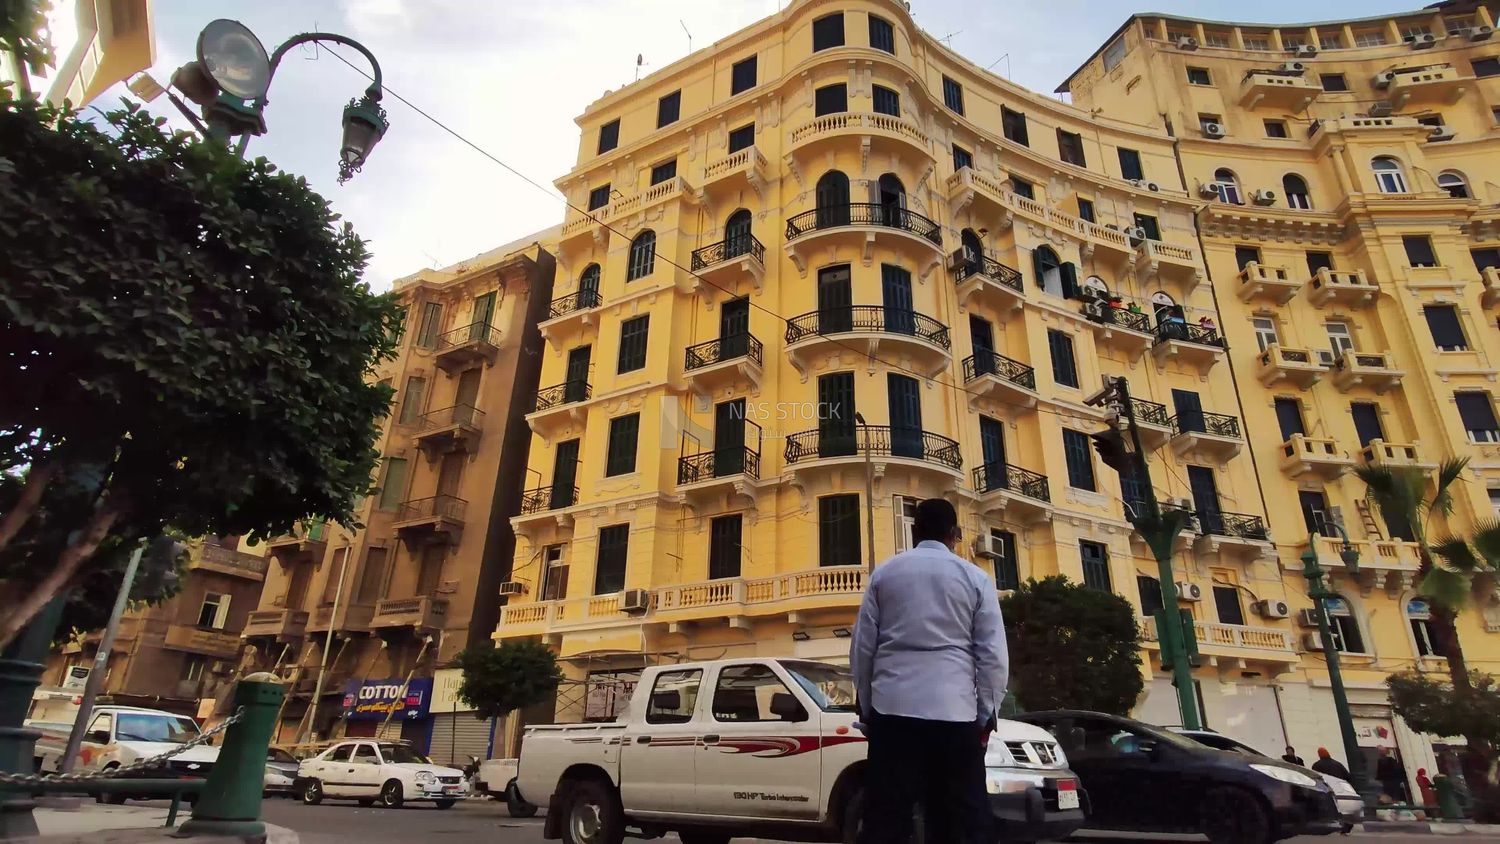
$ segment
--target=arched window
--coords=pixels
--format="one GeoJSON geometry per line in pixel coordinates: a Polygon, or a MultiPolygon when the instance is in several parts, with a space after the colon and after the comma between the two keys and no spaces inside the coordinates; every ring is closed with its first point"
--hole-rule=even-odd
{"type": "Polygon", "coordinates": [[[1348,601],[1340,597],[1325,598],[1325,607],[1332,634],[1334,648],[1343,653],[1366,653],[1358,622],[1348,601]]]}
{"type": "Polygon", "coordinates": [[[1439,656],[1431,628],[1431,616],[1429,603],[1423,599],[1413,599],[1407,602],[1406,614],[1413,636],[1417,654],[1422,657],[1439,656]]]}
{"type": "Polygon", "coordinates": [[[599,288],[601,269],[598,263],[586,266],[579,278],[578,307],[583,308],[596,307],[599,303],[599,288]]]}
{"type": "Polygon", "coordinates": [[[637,235],[630,245],[628,270],[626,281],[633,281],[651,274],[654,270],[654,264],[656,241],[656,236],[653,231],[648,229],[637,235]]]}
{"type": "Polygon", "coordinates": [[[1470,198],[1468,186],[1462,174],[1455,171],[1444,171],[1437,176],[1437,186],[1448,193],[1450,197],[1457,199],[1465,199],[1470,198]]]}
{"type": "Polygon", "coordinates": [[[1243,201],[1237,178],[1233,172],[1225,168],[1221,168],[1215,171],[1213,186],[1217,192],[1221,201],[1227,204],[1241,205],[1243,201]]]}
{"type": "Polygon", "coordinates": [[[725,225],[725,259],[732,258],[747,254],[751,251],[752,237],[751,229],[752,215],[748,209],[739,209],[729,216],[725,225]]]}
{"type": "Polygon", "coordinates": [[[1108,299],[1110,295],[1107,285],[1101,277],[1094,275],[1086,278],[1082,281],[1080,286],[1085,295],[1089,295],[1100,299],[1108,299]]]}
{"type": "Polygon", "coordinates": [[[878,201],[880,212],[880,221],[887,225],[901,227],[905,225],[906,194],[902,183],[898,177],[890,173],[881,175],[878,181],[878,201]]]}
{"type": "Polygon", "coordinates": [[[1064,295],[1061,262],[1057,254],[1048,246],[1039,246],[1033,252],[1033,264],[1037,284],[1046,292],[1060,297],[1064,295]]]}
{"type": "Polygon", "coordinates": [[[815,189],[815,198],[817,213],[817,228],[823,228],[849,224],[850,198],[849,178],[841,171],[830,170],[819,179],[815,189]]]}
{"type": "Polygon", "coordinates": [[[1161,290],[1151,295],[1150,301],[1156,322],[1160,324],[1174,315],[1181,316],[1181,310],[1170,295],[1161,290]]]}
{"type": "Polygon", "coordinates": [[[1312,205],[1305,180],[1297,174],[1286,174],[1283,178],[1282,184],[1288,207],[1301,210],[1310,210],[1312,205]]]}
{"type": "Polygon", "coordinates": [[[1386,156],[1373,158],[1371,165],[1379,191],[1388,194],[1400,194],[1408,192],[1403,170],[1400,164],[1396,159],[1386,156]]]}
{"type": "Polygon", "coordinates": [[[982,242],[977,232],[970,228],[966,228],[961,231],[961,243],[966,259],[971,262],[981,261],[984,253],[982,242]]]}

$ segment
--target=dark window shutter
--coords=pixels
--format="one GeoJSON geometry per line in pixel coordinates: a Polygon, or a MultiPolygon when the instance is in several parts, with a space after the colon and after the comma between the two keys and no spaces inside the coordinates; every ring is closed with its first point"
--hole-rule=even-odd
{"type": "Polygon", "coordinates": [[[733,65],[731,73],[731,96],[756,87],[757,82],[758,62],[757,56],[751,56],[733,65]]]}
{"type": "Polygon", "coordinates": [[[598,536],[594,594],[609,594],[623,590],[625,581],[630,526],[626,524],[609,526],[600,529],[598,536]]]}
{"type": "Polygon", "coordinates": [[[1468,349],[1468,345],[1455,308],[1450,305],[1431,305],[1424,307],[1424,314],[1435,344],[1439,350],[1452,351],[1468,349]]]}
{"type": "Polygon", "coordinates": [[[812,26],[813,52],[845,45],[844,25],[844,17],[842,13],[836,13],[815,20],[812,26]]]}
{"type": "Polygon", "coordinates": [[[1060,265],[1060,273],[1064,298],[1074,299],[1079,298],[1079,291],[1076,265],[1070,262],[1065,262],[1060,265]]]}
{"type": "Polygon", "coordinates": [[[1019,588],[1020,582],[1016,538],[1014,533],[1007,531],[991,531],[994,549],[999,556],[993,560],[997,590],[1013,590],[1019,588]]]}
{"type": "Polygon", "coordinates": [[[609,432],[606,476],[612,476],[634,472],[636,468],[636,456],[638,449],[639,413],[614,418],[611,420],[609,432]]]}
{"type": "Polygon", "coordinates": [[[1482,392],[1455,393],[1457,407],[1466,430],[1474,440],[1482,442],[1494,442],[1500,439],[1500,425],[1497,425],[1490,394],[1482,392]]]}

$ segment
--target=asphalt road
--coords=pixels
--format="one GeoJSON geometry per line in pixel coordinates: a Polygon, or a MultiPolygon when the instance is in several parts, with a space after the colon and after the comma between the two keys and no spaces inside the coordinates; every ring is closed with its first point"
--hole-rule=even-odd
{"type": "MultiPolygon", "coordinates": [[[[382,844],[411,844],[415,841],[427,844],[480,840],[489,844],[542,844],[541,819],[510,819],[502,803],[486,800],[468,800],[446,811],[418,803],[399,810],[360,807],[354,804],[330,801],[311,807],[290,799],[268,799],[263,806],[266,821],[298,831],[303,844],[382,844]]],[[[1397,834],[1355,834],[1344,837],[1308,837],[1291,839],[1292,844],[1428,844],[1452,840],[1460,842],[1500,842],[1500,837],[1467,835],[1454,839],[1444,836],[1397,834]]],[[[1104,844],[1158,840],[1178,842],[1204,841],[1192,836],[1103,836],[1091,833],[1074,839],[1080,844],[1104,844]]],[[[663,840],[669,844],[677,844],[675,835],[663,840]]]]}

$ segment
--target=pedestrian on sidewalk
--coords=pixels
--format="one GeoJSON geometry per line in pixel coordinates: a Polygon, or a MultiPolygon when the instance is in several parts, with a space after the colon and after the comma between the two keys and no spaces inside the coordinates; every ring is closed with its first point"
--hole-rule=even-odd
{"type": "Polygon", "coordinates": [[[984,753],[1008,679],[1008,660],[1002,619],[993,582],[985,572],[952,553],[962,537],[953,505],[944,499],[927,499],[917,504],[912,532],[916,545],[879,566],[868,580],[852,642],[851,659],[862,723],[869,742],[860,844],[904,844],[911,840],[914,808],[920,803],[925,806],[926,840],[934,844],[990,842],[992,821],[986,805],[984,753]]]}
{"type": "Polygon", "coordinates": [[[1318,759],[1312,764],[1311,769],[1318,773],[1339,778],[1352,783],[1352,778],[1347,768],[1332,757],[1326,747],[1319,747],[1317,751],[1318,759]]]}
{"type": "Polygon", "coordinates": [[[1425,768],[1419,768],[1416,775],[1415,779],[1422,798],[1422,805],[1427,806],[1437,806],[1437,798],[1434,785],[1425,768]]]}
{"type": "Polygon", "coordinates": [[[1283,761],[1300,766],[1304,766],[1304,761],[1301,757],[1296,755],[1295,749],[1292,745],[1287,745],[1284,754],[1281,758],[1283,761]]]}
{"type": "Polygon", "coordinates": [[[1390,747],[1382,747],[1376,767],[1376,777],[1381,784],[1383,792],[1391,797],[1393,802],[1402,803],[1407,801],[1404,770],[1400,762],[1392,753],[1390,747]]]}

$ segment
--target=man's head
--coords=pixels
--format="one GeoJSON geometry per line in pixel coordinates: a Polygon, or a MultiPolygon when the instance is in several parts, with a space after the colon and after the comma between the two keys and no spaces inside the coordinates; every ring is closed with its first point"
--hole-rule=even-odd
{"type": "Polygon", "coordinates": [[[938,498],[922,500],[916,507],[912,532],[914,543],[930,540],[939,542],[953,549],[958,544],[960,537],[957,513],[952,504],[946,500],[938,498]]]}
{"type": "Polygon", "coordinates": [[[1285,749],[1286,755],[1295,755],[1295,750],[1293,746],[1289,745],[1285,749]]]}
{"type": "Polygon", "coordinates": [[[1319,747],[1317,751],[1318,757],[1321,759],[1326,759],[1330,758],[1330,754],[1326,747],[1319,747]]]}

